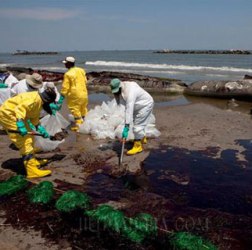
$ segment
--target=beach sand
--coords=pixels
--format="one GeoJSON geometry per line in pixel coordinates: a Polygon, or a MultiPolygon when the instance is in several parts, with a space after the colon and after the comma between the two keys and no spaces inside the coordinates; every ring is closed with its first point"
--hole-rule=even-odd
{"type": "MultiPolygon", "coordinates": [[[[252,164],[251,143],[252,135],[250,113],[222,109],[205,103],[193,103],[188,105],[169,107],[155,107],[154,112],[156,119],[156,125],[162,135],[158,138],[148,139],[148,143],[144,146],[144,152],[133,156],[124,156],[121,168],[117,167],[121,146],[120,142],[113,140],[95,140],[86,135],[69,132],[66,142],[53,152],[38,154],[38,157],[44,157],[51,160],[47,167],[53,171],[53,175],[42,179],[52,181],[59,190],[77,189],[88,193],[94,204],[108,203],[124,211],[128,215],[133,216],[138,212],[149,212],[158,219],[159,227],[170,231],[189,231],[207,238],[224,250],[231,249],[251,249],[252,223],[252,197],[251,174],[252,164]]],[[[57,211],[46,213],[44,208],[37,208],[29,215],[29,211],[32,207],[21,194],[21,198],[12,198],[1,202],[0,249],[83,249],[88,246],[92,249],[111,249],[121,242],[116,236],[101,237],[94,233],[92,237],[80,229],[73,232],[71,223],[61,220],[57,211]],[[68,225],[69,229],[57,231],[61,224],[68,225]],[[27,216],[22,215],[22,210],[26,212],[27,216]],[[51,219],[55,216],[59,220],[51,219]]],[[[1,162],[0,177],[2,181],[22,168],[18,152],[10,148],[10,142],[7,135],[0,135],[0,158],[1,162]]],[[[120,249],[157,249],[157,245],[141,246],[126,242],[120,249]]],[[[130,141],[125,148],[132,147],[130,141]]],[[[68,110],[64,109],[65,116],[68,110]]]]}

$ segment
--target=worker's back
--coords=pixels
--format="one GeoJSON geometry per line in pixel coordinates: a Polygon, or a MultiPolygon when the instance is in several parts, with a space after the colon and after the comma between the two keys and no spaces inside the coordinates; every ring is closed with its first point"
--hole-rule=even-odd
{"type": "Polygon", "coordinates": [[[137,84],[136,82],[130,81],[123,81],[125,82],[121,82],[122,90],[122,95],[123,99],[127,102],[133,102],[134,104],[134,109],[136,110],[149,104],[149,103],[153,103],[153,99],[151,95],[137,84]]]}
{"type": "Polygon", "coordinates": [[[36,121],[39,117],[39,114],[42,108],[43,103],[42,100],[37,91],[32,91],[34,92],[28,92],[19,94],[13,97],[6,100],[0,108],[0,119],[5,119],[5,120],[10,122],[10,120],[16,123],[16,119],[23,119],[28,118],[32,120],[35,119],[36,121]]]}
{"type": "Polygon", "coordinates": [[[87,95],[87,91],[86,84],[87,82],[86,75],[85,71],[81,68],[77,67],[72,67],[64,74],[64,78],[62,86],[61,94],[67,97],[72,98],[76,97],[85,96],[87,95]]]}

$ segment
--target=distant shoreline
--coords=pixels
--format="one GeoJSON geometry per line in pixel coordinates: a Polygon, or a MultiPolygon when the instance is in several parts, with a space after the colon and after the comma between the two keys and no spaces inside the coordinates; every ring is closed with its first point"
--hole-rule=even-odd
{"type": "Polygon", "coordinates": [[[163,50],[159,50],[152,52],[155,53],[160,53],[169,54],[173,53],[180,54],[226,54],[243,55],[249,55],[252,53],[248,50],[169,50],[165,49],[163,50]]]}

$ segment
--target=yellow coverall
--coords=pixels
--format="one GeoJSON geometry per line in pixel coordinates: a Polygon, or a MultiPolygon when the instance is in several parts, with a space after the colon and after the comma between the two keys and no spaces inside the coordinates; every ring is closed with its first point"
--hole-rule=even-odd
{"type": "Polygon", "coordinates": [[[21,155],[23,156],[34,153],[33,138],[31,135],[20,136],[20,134],[10,133],[8,131],[9,129],[14,130],[18,130],[16,123],[17,119],[22,119],[26,122],[26,127],[29,128],[27,124],[28,118],[35,126],[38,125],[40,112],[43,104],[42,100],[37,91],[33,91],[35,92],[30,92],[22,93],[5,101],[0,108],[0,123],[7,132],[10,139],[16,146],[19,150],[21,155]]]}
{"type": "Polygon", "coordinates": [[[88,94],[86,85],[87,83],[86,75],[85,71],[81,68],[77,67],[71,67],[64,75],[64,77],[62,85],[61,93],[66,99],[68,107],[70,111],[74,117],[76,124],[81,124],[83,121],[83,117],[86,116],[87,112],[88,112],[87,108],[88,102],[88,94]]]}

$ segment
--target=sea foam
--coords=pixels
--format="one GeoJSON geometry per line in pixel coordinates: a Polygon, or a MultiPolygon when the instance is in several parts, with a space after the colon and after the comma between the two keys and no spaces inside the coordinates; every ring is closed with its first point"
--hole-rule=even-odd
{"type": "Polygon", "coordinates": [[[229,72],[252,73],[252,69],[246,68],[226,67],[225,66],[221,67],[212,67],[204,66],[184,65],[180,65],[160,64],[156,64],[136,63],[125,62],[115,61],[88,61],[84,64],[89,65],[96,66],[100,66],[126,68],[139,68],[148,69],[146,68],[153,69],[168,70],[187,71],[208,72],[229,72]]]}

